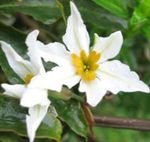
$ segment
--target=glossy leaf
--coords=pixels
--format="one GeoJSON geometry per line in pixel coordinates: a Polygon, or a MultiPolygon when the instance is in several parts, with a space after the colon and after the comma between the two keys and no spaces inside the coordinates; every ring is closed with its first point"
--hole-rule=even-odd
{"type": "Polygon", "coordinates": [[[127,4],[128,1],[121,0],[123,1],[119,0],[91,0],[93,1],[98,5],[99,5],[104,8],[111,12],[112,13],[120,17],[124,18],[128,18],[128,14],[129,16],[127,6],[128,2],[127,4]]]}
{"type": "Polygon", "coordinates": [[[70,128],[71,129],[76,133],[81,136],[82,136],[86,138],[88,133],[88,125],[81,107],[80,103],[74,100],[64,101],[60,100],[56,100],[52,99],[52,103],[55,107],[59,117],[60,117],[60,119],[66,123],[67,123],[67,124],[70,128]]]}
{"type": "Polygon", "coordinates": [[[3,133],[5,132],[0,132],[0,142],[26,142],[26,141],[22,139],[22,138],[17,135],[13,133],[7,132],[3,133]]]}
{"type": "Polygon", "coordinates": [[[31,0],[33,1],[27,0],[17,0],[19,1],[6,0],[9,2],[2,2],[2,4],[0,6],[0,11],[10,14],[15,14],[16,12],[20,12],[31,16],[37,20],[47,24],[49,24],[55,21],[62,16],[55,0],[31,0]]]}
{"type": "MultiPolygon", "coordinates": [[[[3,132],[13,132],[20,136],[27,136],[26,132],[25,115],[27,114],[27,110],[26,109],[19,106],[19,101],[8,97],[2,96],[0,98],[0,131],[3,132]]],[[[52,139],[58,141],[60,141],[62,131],[62,127],[60,121],[56,118],[49,112],[43,121],[43,122],[37,132],[36,137],[37,138],[43,138],[52,139]]]]}

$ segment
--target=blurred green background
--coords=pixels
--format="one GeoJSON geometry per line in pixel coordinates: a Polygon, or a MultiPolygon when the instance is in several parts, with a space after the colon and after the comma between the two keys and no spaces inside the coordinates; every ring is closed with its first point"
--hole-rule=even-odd
{"type": "MultiPolygon", "coordinates": [[[[124,41],[120,54],[116,58],[129,65],[131,69],[137,72],[142,80],[150,86],[150,0],[74,0],[80,12],[90,34],[92,45],[93,39],[93,34],[96,33],[101,36],[109,36],[113,31],[122,30],[124,41]]],[[[24,44],[22,41],[28,32],[34,29],[40,29],[40,34],[39,39],[45,43],[56,41],[62,42],[62,37],[65,32],[66,24],[66,19],[70,13],[69,0],[0,0],[0,39],[8,42],[15,47],[23,48],[24,44]]],[[[138,92],[134,93],[121,93],[119,95],[113,96],[112,99],[108,99],[104,98],[98,106],[92,109],[93,114],[103,116],[103,115],[108,116],[124,117],[133,118],[150,119],[150,110],[149,106],[150,100],[150,94],[146,94],[138,92]]],[[[98,141],[107,142],[150,142],[150,132],[142,132],[129,130],[106,128],[98,127],[94,127],[95,136],[98,141]]],[[[0,142],[26,142],[27,140],[11,132],[4,132],[1,128],[0,137],[0,142]]],[[[75,133],[70,132],[65,134],[62,141],[65,142],[83,142],[84,140],[79,138],[75,133]]],[[[7,82],[6,76],[13,75],[4,66],[2,55],[0,57],[0,63],[3,68],[0,75],[0,83],[7,82]]],[[[16,78],[13,77],[8,80],[12,82],[17,82],[16,78]]],[[[50,140],[37,140],[37,142],[50,142],[50,140]]],[[[25,48],[17,51],[23,55],[25,48]]]]}

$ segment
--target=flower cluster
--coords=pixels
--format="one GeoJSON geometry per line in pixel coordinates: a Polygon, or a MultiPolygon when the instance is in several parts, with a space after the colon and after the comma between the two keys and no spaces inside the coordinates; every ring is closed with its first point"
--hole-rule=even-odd
{"type": "Polygon", "coordinates": [[[4,94],[14,97],[20,98],[20,105],[28,108],[28,113],[26,117],[27,130],[30,142],[33,142],[35,137],[36,131],[41,123],[47,112],[51,102],[48,97],[48,90],[52,90],[60,92],[63,85],[66,85],[69,89],[78,84],[79,86],[79,92],[85,93],[86,97],[87,103],[92,106],[96,106],[101,100],[108,90],[114,94],[116,94],[121,91],[128,92],[140,91],[148,93],[150,90],[148,86],[143,82],[141,81],[136,73],[130,70],[130,68],[126,65],[117,60],[109,60],[116,56],[119,52],[122,46],[123,38],[121,32],[119,31],[113,33],[108,37],[99,37],[96,33],[95,35],[94,45],[90,48],[90,40],[89,35],[78,10],[72,1],[70,2],[71,14],[68,18],[67,23],[67,27],[65,35],[63,36],[63,40],[64,44],[56,42],[50,43],[46,45],[41,42],[37,40],[37,38],[39,31],[37,30],[32,31],[27,37],[25,42],[28,48],[27,54],[30,60],[26,60],[21,57],[10,45],[3,41],[0,41],[1,47],[6,56],[7,59],[10,66],[14,71],[24,82],[24,84],[17,84],[13,85],[7,84],[1,84],[2,88],[5,90],[4,94]],[[42,58],[47,62],[49,61],[53,62],[58,65],[50,71],[46,71],[43,65],[42,58]]]}

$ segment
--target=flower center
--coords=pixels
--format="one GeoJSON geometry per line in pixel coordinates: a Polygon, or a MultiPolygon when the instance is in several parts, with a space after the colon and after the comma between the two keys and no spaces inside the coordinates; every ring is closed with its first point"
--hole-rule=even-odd
{"type": "Polygon", "coordinates": [[[27,74],[24,78],[24,80],[25,84],[29,84],[31,80],[33,77],[33,75],[31,74],[27,74]]]}
{"type": "Polygon", "coordinates": [[[76,70],[76,72],[79,76],[80,74],[82,78],[84,81],[91,81],[95,79],[96,77],[96,70],[98,69],[99,65],[98,66],[97,62],[100,58],[100,53],[96,53],[96,51],[89,52],[91,53],[87,56],[84,50],[83,49],[80,53],[80,56],[77,55],[73,53],[74,54],[71,54],[72,63],[76,70]]]}

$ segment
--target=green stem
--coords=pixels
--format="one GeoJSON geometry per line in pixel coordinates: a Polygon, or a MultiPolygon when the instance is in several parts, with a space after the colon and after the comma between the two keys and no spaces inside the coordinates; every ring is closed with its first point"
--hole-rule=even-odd
{"type": "Polygon", "coordinates": [[[84,98],[80,96],[75,94],[76,93],[72,93],[72,94],[71,98],[77,100],[82,103],[86,102],[85,101],[84,98]]]}
{"type": "Polygon", "coordinates": [[[67,25],[67,22],[64,10],[64,7],[62,3],[58,0],[56,0],[57,3],[59,7],[64,21],[65,25],[67,25]]]}

